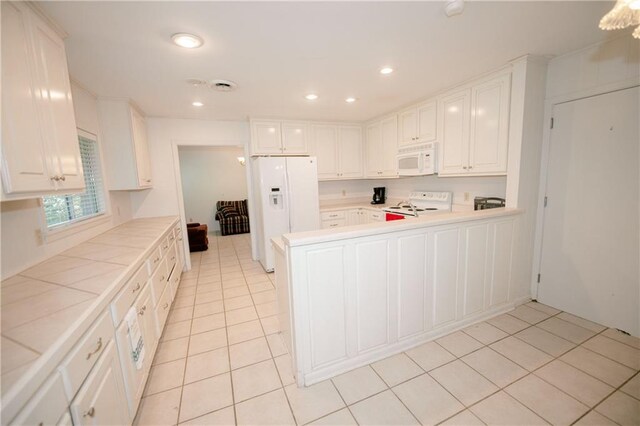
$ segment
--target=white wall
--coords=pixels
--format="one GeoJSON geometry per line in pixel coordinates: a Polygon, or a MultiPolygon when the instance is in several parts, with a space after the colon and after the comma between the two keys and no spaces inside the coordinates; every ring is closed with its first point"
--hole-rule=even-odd
{"type": "Polygon", "coordinates": [[[245,166],[238,161],[237,157],[244,157],[244,147],[178,147],[183,196],[185,212],[187,222],[207,223],[210,231],[219,231],[219,222],[214,219],[216,202],[220,200],[240,200],[247,199],[247,187],[245,166]]]}
{"type": "MultiPolygon", "coordinates": [[[[41,226],[41,208],[37,199],[14,201],[8,201],[0,203],[1,238],[2,245],[1,272],[2,279],[8,277],[51,256],[55,255],[75,245],[94,237],[123,222],[131,219],[132,215],[129,194],[125,192],[109,192],[109,199],[111,206],[111,215],[108,220],[90,228],[75,232],[53,241],[43,241],[40,236],[41,226]]],[[[100,143],[96,103],[96,99],[93,95],[73,82],[71,86],[77,126],[86,131],[97,135],[100,143]]],[[[104,170],[105,178],[108,179],[108,171],[104,170]]]]}
{"type": "Polygon", "coordinates": [[[173,167],[175,158],[178,145],[201,146],[213,145],[218,146],[235,146],[248,144],[249,138],[249,122],[237,121],[214,121],[183,119],[153,118],[147,118],[147,127],[154,189],[132,192],[131,197],[134,217],[148,217],[180,214],[179,199],[176,173],[173,167]]]}
{"type": "Polygon", "coordinates": [[[488,177],[446,177],[440,178],[436,176],[421,176],[417,177],[407,177],[395,179],[381,179],[334,181],[319,182],[319,194],[321,200],[350,198],[355,197],[372,197],[374,187],[382,186],[386,187],[387,198],[407,198],[410,192],[418,190],[452,191],[454,195],[453,203],[472,206],[474,197],[479,196],[495,196],[505,198],[506,176],[488,177]],[[465,193],[468,193],[468,200],[465,200],[465,193]]]}

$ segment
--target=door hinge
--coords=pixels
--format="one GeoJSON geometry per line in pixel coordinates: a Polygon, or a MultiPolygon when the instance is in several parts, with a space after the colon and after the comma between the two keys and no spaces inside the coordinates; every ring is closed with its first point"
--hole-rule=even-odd
{"type": "Polygon", "coordinates": [[[540,272],[537,276],[537,283],[540,283],[541,279],[541,275],[540,272]]]}
{"type": "Polygon", "coordinates": [[[550,120],[550,128],[553,129],[554,127],[554,120],[553,116],[550,120]]]}
{"type": "Polygon", "coordinates": [[[546,195],[544,198],[544,207],[547,207],[548,202],[548,198],[546,195]]]}

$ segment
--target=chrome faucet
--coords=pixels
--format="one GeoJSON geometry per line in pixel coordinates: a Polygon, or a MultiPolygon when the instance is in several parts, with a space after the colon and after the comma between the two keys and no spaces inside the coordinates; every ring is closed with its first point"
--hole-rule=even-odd
{"type": "Polygon", "coordinates": [[[400,207],[405,204],[408,204],[412,211],[414,216],[418,217],[418,214],[415,206],[411,201],[407,200],[408,201],[402,201],[400,202],[395,206],[400,207]]]}

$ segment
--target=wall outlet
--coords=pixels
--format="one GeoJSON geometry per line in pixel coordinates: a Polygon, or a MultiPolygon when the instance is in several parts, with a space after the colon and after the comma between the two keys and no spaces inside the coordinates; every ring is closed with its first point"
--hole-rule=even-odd
{"type": "Polygon", "coordinates": [[[342,192],[342,196],[345,197],[346,197],[346,190],[343,189],[342,192]]]}
{"type": "Polygon", "coordinates": [[[469,201],[470,197],[470,196],[469,192],[464,192],[464,201],[467,202],[469,201]]]}

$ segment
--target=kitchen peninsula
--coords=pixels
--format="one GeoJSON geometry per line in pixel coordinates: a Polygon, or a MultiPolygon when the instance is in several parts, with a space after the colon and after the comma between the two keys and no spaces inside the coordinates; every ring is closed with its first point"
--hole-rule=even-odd
{"type": "Polygon", "coordinates": [[[307,386],[352,369],[386,357],[471,324],[507,311],[531,298],[527,288],[523,288],[515,281],[517,264],[515,237],[523,211],[515,208],[499,208],[490,210],[444,213],[399,221],[374,223],[286,235],[274,242],[276,254],[276,278],[281,326],[285,343],[291,353],[298,385],[307,386]]]}

